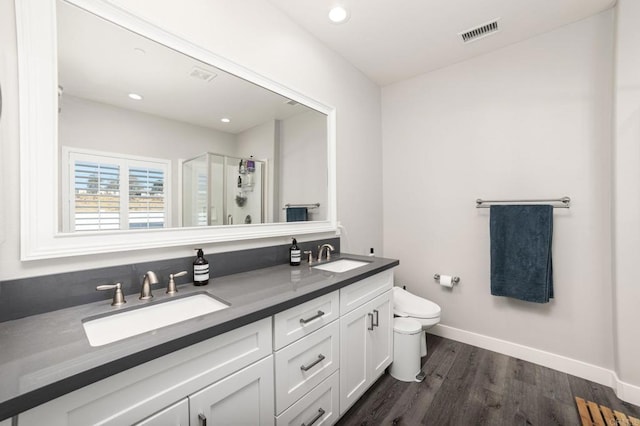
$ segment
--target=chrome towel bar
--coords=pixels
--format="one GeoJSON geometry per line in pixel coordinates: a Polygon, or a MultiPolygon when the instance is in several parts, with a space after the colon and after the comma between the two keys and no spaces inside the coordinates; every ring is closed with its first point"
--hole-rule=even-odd
{"type": "Polygon", "coordinates": [[[533,199],[511,200],[490,200],[476,199],[476,208],[489,208],[491,204],[502,204],[525,203],[562,203],[559,205],[554,205],[553,208],[570,208],[571,199],[567,196],[561,198],[555,199],[533,199]]]}
{"type": "Polygon", "coordinates": [[[310,209],[318,208],[320,207],[320,203],[315,203],[311,204],[285,204],[285,207],[282,208],[282,210],[287,210],[285,209],[289,208],[306,207],[310,209]]]}

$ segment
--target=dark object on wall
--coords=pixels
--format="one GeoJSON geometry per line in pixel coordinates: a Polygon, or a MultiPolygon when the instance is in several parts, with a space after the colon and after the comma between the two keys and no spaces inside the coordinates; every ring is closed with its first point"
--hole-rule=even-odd
{"type": "Polygon", "coordinates": [[[553,209],[552,205],[491,205],[490,210],[491,270],[491,294],[497,296],[505,296],[536,303],[547,303],[553,296],[552,261],[552,249],[553,209]]]}
{"type": "Polygon", "coordinates": [[[308,209],[305,207],[286,207],[286,221],[289,222],[308,221],[308,209]]]}

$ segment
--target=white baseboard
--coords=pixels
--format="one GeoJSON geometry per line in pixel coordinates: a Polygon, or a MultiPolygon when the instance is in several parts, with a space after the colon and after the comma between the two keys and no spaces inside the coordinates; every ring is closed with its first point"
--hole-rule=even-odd
{"type": "Polygon", "coordinates": [[[589,380],[612,388],[620,399],[636,405],[640,405],[640,387],[621,381],[614,371],[560,355],[511,342],[440,324],[428,330],[429,333],[517,358],[553,369],[589,380]]]}
{"type": "Polygon", "coordinates": [[[640,405],[640,387],[619,380],[616,374],[612,372],[616,380],[616,387],[613,388],[617,396],[622,400],[636,405],[640,405]]]}

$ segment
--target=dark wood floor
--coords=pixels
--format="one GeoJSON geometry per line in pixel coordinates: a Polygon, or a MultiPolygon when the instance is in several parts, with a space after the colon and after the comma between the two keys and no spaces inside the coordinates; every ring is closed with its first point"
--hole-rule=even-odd
{"type": "Polygon", "coordinates": [[[612,389],[592,382],[521,360],[433,335],[428,335],[428,355],[422,360],[427,377],[422,383],[407,383],[398,381],[385,373],[342,418],[337,425],[431,425],[435,426],[456,425],[532,425],[536,426],[565,425],[581,425],[573,397],[579,396],[640,419],[640,407],[623,402],[617,398],[612,389]]]}

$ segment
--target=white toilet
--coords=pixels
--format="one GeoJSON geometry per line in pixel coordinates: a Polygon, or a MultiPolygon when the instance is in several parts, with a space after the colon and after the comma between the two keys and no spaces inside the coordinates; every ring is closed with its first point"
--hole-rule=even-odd
{"type": "Polygon", "coordinates": [[[422,356],[426,356],[427,352],[426,341],[426,335],[425,330],[429,329],[440,322],[441,308],[435,303],[431,301],[412,294],[409,292],[399,287],[393,287],[394,309],[394,315],[400,317],[407,317],[417,320],[422,326],[422,334],[420,351],[422,356]]]}

